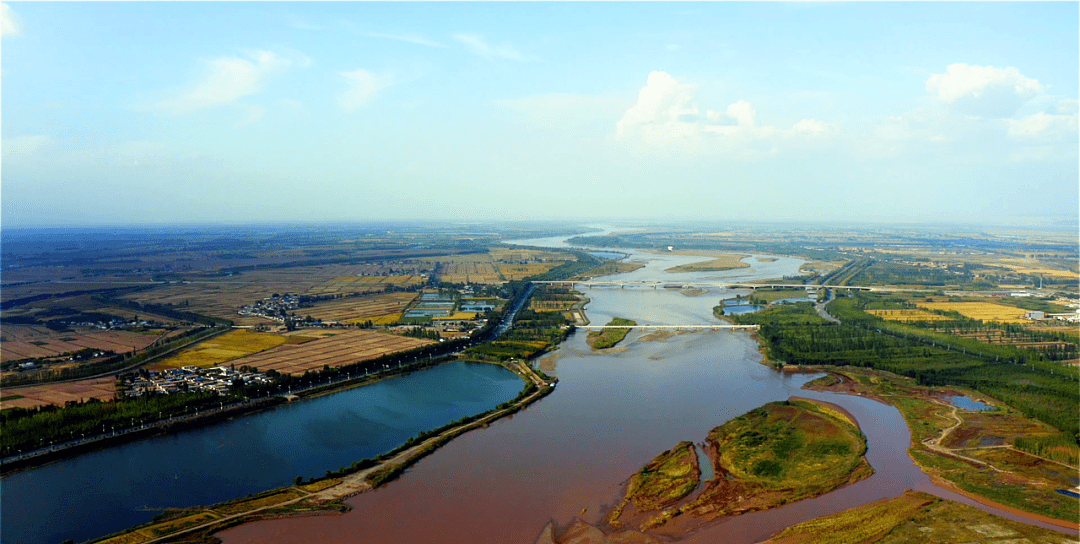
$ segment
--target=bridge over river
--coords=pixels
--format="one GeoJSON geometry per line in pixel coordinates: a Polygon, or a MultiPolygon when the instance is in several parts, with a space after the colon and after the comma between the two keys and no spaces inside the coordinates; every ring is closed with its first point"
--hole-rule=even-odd
{"type": "Polygon", "coordinates": [[[548,281],[533,281],[532,284],[544,284],[571,287],[579,286],[594,287],[645,287],[677,289],[699,287],[717,287],[733,289],[781,288],[802,289],[842,289],[866,291],[891,292],[914,292],[940,290],[940,288],[915,289],[879,286],[829,285],[806,284],[800,283],[755,283],[704,281],[676,282],[642,281],[582,280],[552,280],[548,281]]]}
{"type": "Polygon", "coordinates": [[[760,325],[743,325],[721,324],[697,325],[638,325],[586,325],[578,326],[575,328],[593,331],[609,329],[641,329],[647,331],[654,330],[658,331],[663,330],[685,330],[689,331],[694,330],[732,330],[737,331],[758,330],[760,325]]]}

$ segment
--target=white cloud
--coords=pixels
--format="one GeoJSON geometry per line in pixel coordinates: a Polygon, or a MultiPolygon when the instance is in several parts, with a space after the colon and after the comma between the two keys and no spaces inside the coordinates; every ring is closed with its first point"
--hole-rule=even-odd
{"type": "Polygon", "coordinates": [[[480,36],[468,34],[456,34],[452,37],[458,41],[463,43],[473,53],[486,58],[501,58],[510,60],[521,61],[527,60],[518,50],[511,45],[507,44],[499,46],[491,46],[480,36]]]}
{"type": "Polygon", "coordinates": [[[268,78],[284,70],[296,62],[304,66],[311,62],[304,56],[296,60],[282,57],[270,51],[255,50],[248,52],[246,59],[238,57],[223,57],[207,62],[207,70],[203,77],[187,90],[180,93],[177,97],[159,102],[155,108],[171,113],[182,114],[230,103],[247,96],[260,92],[268,78]]]}
{"type": "Polygon", "coordinates": [[[707,111],[707,119],[717,124],[725,126],[737,126],[750,127],[754,125],[756,112],[748,101],[741,100],[728,106],[725,112],[716,112],[711,110],[707,111]]]}
{"type": "Polygon", "coordinates": [[[638,131],[666,133],[671,135],[684,134],[696,123],[687,120],[700,115],[696,105],[690,104],[697,89],[696,85],[682,84],[664,71],[654,71],[649,74],[646,86],[639,91],[637,103],[624,113],[621,119],[616,123],[616,136],[627,136],[638,131]]]}
{"type": "Polygon", "coordinates": [[[362,69],[358,69],[351,72],[341,72],[340,75],[346,79],[347,89],[338,96],[338,103],[346,112],[351,113],[367,106],[378,91],[390,85],[387,80],[362,69]]]}
{"type": "Polygon", "coordinates": [[[832,133],[833,126],[816,119],[803,119],[789,129],[758,125],[757,114],[751,103],[745,100],[735,101],[722,111],[706,110],[703,116],[694,100],[698,86],[680,83],[670,75],[659,70],[649,74],[647,85],[639,91],[637,103],[627,110],[616,125],[616,139],[638,139],[650,144],[691,140],[699,141],[706,148],[710,146],[719,149],[740,149],[751,152],[774,152],[776,143],[797,137],[820,136],[832,133]]]}
{"type": "Polygon", "coordinates": [[[22,23],[19,17],[13,11],[7,3],[0,3],[0,36],[5,37],[13,37],[22,35],[22,23]]]}
{"type": "Polygon", "coordinates": [[[1078,122],[1077,113],[1069,114],[1049,114],[1042,111],[1020,119],[1007,119],[1007,133],[1010,138],[1025,140],[1047,137],[1052,137],[1072,132],[1077,132],[1078,122]]]}
{"type": "Polygon", "coordinates": [[[796,133],[800,133],[816,135],[823,135],[832,132],[833,128],[831,125],[816,119],[804,119],[794,124],[793,129],[796,133]]]}
{"type": "Polygon", "coordinates": [[[1076,115],[1080,109],[1080,101],[1073,99],[1063,99],[1057,103],[1054,109],[1056,114],[1069,115],[1076,115]]]}
{"type": "Polygon", "coordinates": [[[0,144],[2,148],[2,154],[5,160],[24,158],[30,156],[38,150],[53,143],[53,139],[45,135],[31,135],[12,138],[4,138],[0,144]]]}
{"type": "Polygon", "coordinates": [[[961,63],[957,63],[948,66],[945,74],[933,74],[926,81],[926,90],[936,95],[943,102],[952,106],[958,111],[978,116],[1007,117],[1012,114],[1029,99],[1044,92],[1044,86],[1036,80],[1025,77],[1014,67],[999,68],[992,66],[973,66],[961,63]]]}

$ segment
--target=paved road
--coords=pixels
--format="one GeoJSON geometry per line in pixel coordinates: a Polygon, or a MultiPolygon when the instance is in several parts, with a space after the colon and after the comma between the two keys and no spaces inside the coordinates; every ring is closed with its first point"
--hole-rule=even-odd
{"type": "Polygon", "coordinates": [[[825,308],[828,303],[835,299],[833,289],[827,287],[826,291],[827,295],[824,301],[817,303],[815,306],[816,311],[822,318],[833,323],[840,324],[840,320],[830,315],[825,308]]]}

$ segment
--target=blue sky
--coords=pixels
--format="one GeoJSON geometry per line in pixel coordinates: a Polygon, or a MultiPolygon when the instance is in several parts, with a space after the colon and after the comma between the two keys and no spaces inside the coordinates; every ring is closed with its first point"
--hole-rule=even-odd
{"type": "Polygon", "coordinates": [[[853,3],[511,3],[9,2],[2,7],[2,179],[0,223],[9,226],[200,222],[597,218],[923,222],[1076,223],[1080,200],[1077,153],[1078,13],[1077,2],[853,3]]]}

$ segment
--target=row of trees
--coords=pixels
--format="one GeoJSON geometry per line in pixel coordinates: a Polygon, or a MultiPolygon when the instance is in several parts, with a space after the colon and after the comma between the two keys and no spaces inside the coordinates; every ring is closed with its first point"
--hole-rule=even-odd
{"type": "Polygon", "coordinates": [[[1080,434],[1080,390],[1074,372],[1068,374],[1059,363],[1034,361],[1016,356],[1015,348],[987,344],[964,338],[939,336],[927,337],[907,331],[887,328],[891,323],[857,310],[839,299],[829,306],[830,313],[842,320],[840,325],[829,323],[818,317],[810,302],[774,307],[757,313],[733,316],[738,324],[760,324],[759,336],[765,342],[769,359],[791,364],[855,366],[873,368],[913,377],[922,385],[953,385],[970,387],[1000,400],[1077,438],[1080,434]]]}

